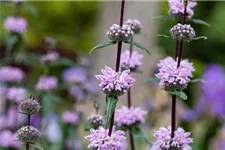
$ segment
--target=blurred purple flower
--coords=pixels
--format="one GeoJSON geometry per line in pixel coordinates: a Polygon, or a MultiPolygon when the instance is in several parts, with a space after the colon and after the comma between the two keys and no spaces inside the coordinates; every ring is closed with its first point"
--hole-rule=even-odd
{"type": "Polygon", "coordinates": [[[135,80],[135,79],[131,77],[130,70],[126,70],[121,73],[115,71],[109,67],[105,66],[105,69],[101,69],[103,75],[96,75],[96,78],[101,81],[100,82],[99,86],[104,93],[108,95],[115,95],[119,96],[124,94],[132,85],[132,84],[135,80]]]}
{"type": "Polygon", "coordinates": [[[34,115],[36,116],[32,116],[31,122],[32,126],[36,127],[34,128],[39,128],[41,124],[41,117],[38,115],[34,115]]]}
{"type": "MultiPolygon", "coordinates": [[[[7,87],[1,84],[0,85],[0,92],[1,90],[0,95],[0,99],[1,101],[5,99],[6,99],[7,91],[7,87]]],[[[1,105],[0,103],[0,107],[1,109],[1,105]]],[[[1,111],[0,110],[0,112],[1,112],[1,111]]]]}
{"type": "Polygon", "coordinates": [[[73,140],[67,139],[65,143],[66,148],[72,150],[82,150],[82,142],[78,140],[75,140],[74,144],[72,141],[73,140]]]}
{"type": "Polygon", "coordinates": [[[16,106],[12,106],[10,107],[9,108],[7,114],[6,113],[4,124],[7,126],[5,127],[11,128],[15,128],[20,126],[24,123],[25,119],[25,116],[19,113],[18,114],[18,110],[16,106]]]}
{"type": "Polygon", "coordinates": [[[38,83],[37,83],[35,88],[37,89],[35,90],[42,92],[46,92],[53,89],[56,89],[58,85],[58,81],[56,77],[45,76],[41,76],[38,81],[38,83]]]}
{"type": "Polygon", "coordinates": [[[117,122],[118,126],[127,125],[125,126],[130,126],[134,124],[143,123],[145,121],[144,116],[145,114],[146,116],[147,112],[141,109],[143,108],[139,107],[133,108],[135,107],[128,108],[127,106],[123,106],[121,109],[117,109],[115,113],[115,121],[117,122]]]}
{"type": "Polygon", "coordinates": [[[78,85],[75,85],[71,87],[69,91],[70,93],[74,98],[75,99],[79,101],[85,100],[87,97],[87,96],[84,92],[83,87],[78,85]]]}
{"type": "Polygon", "coordinates": [[[67,69],[63,72],[62,77],[64,81],[71,84],[78,83],[82,83],[86,80],[87,74],[86,70],[84,68],[80,67],[72,67],[68,69],[67,69]]]}
{"type": "Polygon", "coordinates": [[[26,89],[25,89],[21,87],[16,88],[18,87],[11,87],[13,88],[8,88],[7,95],[6,94],[7,99],[13,102],[16,102],[18,104],[22,101],[26,99],[26,89]]]}
{"type": "Polygon", "coordinates": [[[95,130],[93,129],[89,130],[91,131],[91,134],[85,137],[90,143],[88,146],[88,148],[92,148],[100,150],[119,150],[123,148],[124,142],[126,138],[125,136],[125,132],[120,130],[117,131],[112,133],[112,134],[110,137],[107,133],[107,130],[102,127],[99,127],[99,128],[95,130]]]}
{"type": "Polygon", "coordinates": [[[52,62],[58,59],[59,58],[59,54],[57,52],[53,51],[48,51],[47,54],[42,56],[41,58],[41,62],[48,62],[46,63],[51,62],[52,62]]]}
{"type": "Polygon", "coordinates": [[[15,32],[20,34],[24,33],[27,29],[27,21],[23,18],[19,17],[15,17],[9,16],[11,17],[7,17],[4,22],[4,28],[9,31],[11,32],[15,32]]]}
{"type": "Polygon", "coordinates": [[[159,130],[154,132],[154,134],[153,134],[156,139],[151,150],[169,150],[171,145],[174,148],[178,148],[180,150],[191,150],[191,147],[188,145],[193,142],[193,139],[189,137],[190,135],[190,133],[189,132],[185,132],[182,128],[179,127],[175,132],[174,134],[174,138],[172,140],[171,137],[171,128],[170,126],[166,128],[165,127],[161,127],[159,130]]]}
{"type": "Polygon", "coordinates": [[[77,113],[70,111],[66,111],[62,113],[62,120],[65,124],[76,125],[79,121],[79,115],[78,117],[77,113]]]}
{"type": "Polygon", "coordinates": [[[4,67],[0,67],[0,81],[3,82],[21,82],[23,80],[24,76],[24,74],[22,70],[16,67],[8,66],[2,66],[4,67]]]}
{"type": "Polygon", "coordinates": [[[127,50],[121,54],[121,58],[120,65],[122,68],[129,69],[132,71],[135,71],[139,69],[142,64],[141,58],[142,60],[143,56],[143,55],[140,54],[136,51],[132,52],[132,54],[130,57],[130,52],[131,51],[127,50]]]}
{"type": "Polygon", "coordinates": [[[83,84],[84,88],[83,86],[84,90],[86,90],[89,94],[93,95],[97,95],[101,92],[100,91],[98,87],[98,83],[92,79],[88,79],[90,80],[86,80],[83,84]]]}
{"type": "Polygon", "coordinates": [[[0,132],[0,140],[1,138],[0,142],[0,146],[6,148],[20,148],[22,145],[22,143],[14,140],[16,140],[16,134],[14,134],[9,130],[4,130],[0,132]]]}

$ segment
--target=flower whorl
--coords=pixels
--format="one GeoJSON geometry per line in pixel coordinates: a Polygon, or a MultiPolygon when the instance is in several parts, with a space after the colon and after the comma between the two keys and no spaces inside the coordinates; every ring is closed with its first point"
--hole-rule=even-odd
{"type": "Polygon", "coordinates": [[[27,143],[34,143],[39,139],[40,135],[39,130],[32,126],[23,126],[22,128],[17,131],[17,137],[19,141],[27,143]]]}
{"type": "Polygon", "coordinates": [[[39,102],[32,97],[30,98],[25,100],[20,103],[19,107],[19,111],[21,111],[23,113],[32,116],[30,115],[34,115],[38,114],[39,110],[40,110],[40,106],[39,102]]]}
{"type": "Polygon", "coordinates": [[[135,19],[131,20],[133,19],[129,19],[123,24],[130,26],[132,30],[134,33],[135,34],[139,34],[142,28],[142,25],[139,20],[135,19]]]}

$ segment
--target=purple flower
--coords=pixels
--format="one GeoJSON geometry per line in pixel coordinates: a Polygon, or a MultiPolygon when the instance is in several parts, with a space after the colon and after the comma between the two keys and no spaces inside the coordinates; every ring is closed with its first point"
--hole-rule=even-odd
{"type": "Polygon", "coordinates": [[[38,82],[35,87],[37,91],[44,92],[46,92],[53,89],[57,88],[58,84],[58,81],[56,77],[45,76],[41,76],[38,81],[38,82]]]}
{"type": "Polygon", "coordinates": [[[7,96],[6,94],[7,99],[13,102],[16,102],[18,104],[22,101],[26,99],[26,89],[25,89],[21,87],[16,88],[18,87],[11,87],[13,88],[9,88],[7,92],[7,96]]]}
{"type": "Polygon", "coordinates": [[[4,120],[6,127],[10,128],[14,128],[19,126],[23,124],[25,120],[25,116],[19,113],[18,112],[17,108],[16,106],[13,106],[9,107],[7,114],[5,117],[5,122],[4,120]]]}
{"type": "Polygon", "coordinates": [[[135,71],[139,69],[142,64],[141,60],[143,57],[144,56],[140,54],[136,51],[132,52],[132,54],[130,57],[130,52],[131,51],[127,50],[121,54],[121,58],[120,65],[122,68],[129,69],[132,71],[135,71]]]}
{"type": "Polygon", "coordinates": [[[13,16],[6,18],[4,22],[4,28],[7,30],[11,32],[15,32],[21,34],[25,32],[27,28],[27,22],[24,18],[18,17],[11,17],[13,16]]]}
{"type": "Polygon", "coordinates": [[[111,136],[108,136],[107,130],[100,126],[99,128],[95,130],[93,129],[89,130],[91,131],[91,134],[85,137],[90,143],[88,146],[88,148],[94,148],[98,150],[119,150],[123,148],[124,142],[126,138],[125,136],[125,132],[119,130],[115,132],[113,132],[111,136]]]}
{"type": "Polygon", "coordinates": [[[121,73],[122,72],[117,72],[112,69],[109,67],[105,66],[105,67],[106,68],[101,70],[103,74],[104,75],[96,75],[96,78],[101,81],[99,85],[99,86],[104,93],[108,95],[115,95],[119,96],[124,94],[132,85],[132,83],[136,80],[131,77],[130,70],[126,70],[121,73]]]}
{"type": "Polygon", "coordinates": [[[68,139],[67,139],[65,143],[66,148],[68,149],[72,149],[76,150],[74,149],[78,150],[82,150],[82,142],[78,140],[75,140],[73,143],[72,140],[68,139]]]}
{"type": "Polygon", "coordinates": [[[123,126],[121,125],[130,126],[134,124],[143,123],[145,120],[143,116],[147,114],[147,112],[141,109],[143,108],[139,107],[133,108],[135,107],[128,108],[127,106],[123,106],[121,109],[117,109],[115,113],[115,121],[117,122],[118,126],[123,126]]]}
{"type": "MultiPolygon", "coordinates": [[[[184,13],[184,3],[182,1],[178,0],[169,0],[169,4],[170,8],[169,13],[170,14],[179,18],[183,18],[182,17],[184,13]]],[[[186,9],[188,16],[188,18],[192,18],[192,17],[194,14],[193,8],[197,5],[197,3],[192,1],[188,1],[187,10],[186,9]]]]}
{"type": "Polygon", "coordinates": [[[171,139],[171,128],[170,126],[166,128],[165,127],[161,127],[158,131],[155,131],[153,135],[156,139],[151,150],[169,150],[171,145],[173,149],[174,148],[178,148],[180,150],[191,150],[191,147],[188,145],[193,142],[193,139],[189,137],[190,135],[190,133],[189,132],[185,132],[182,128],[179,127],[174,133],[174,138],[171,139]]]}
{"type": "MultiPolygon", "coordinates": [[[[1,90],[0,95],[0,99],[1,101],[5,100],[6,99],[7,91],[7,87],[1,84],[0,85],[0,92],[1,90]]],[[[0,107],[1,109],[1,105],[0,103],[0,107]]],[[[3,103],[4,102],[2,102],[2,103],[3,103]]],[[[0,110],[0,112],[1,112],[1,111],[0,110]]]]}
{"type": "Polygon", "coordinates": [[[76,125],[79,121],[79,117],[75,112],[69,111],[65,111],[64,113],[63,111],[62,117],[62,121],[67,124],[74,125],[76,125]]]}
{"type": "Polygon", "coordinates": [[[2,66],[4,67],[0,67],[0,81],[5,82],[21,82],[23,80],[24,76],[24,74],[22,70],[16,67],[8,66],[2,66]]]}
{"type": "Polygon", "coordinates": [[[85,69],[81,67],[74,67],[70,68],[64,71],[62,75],[63,80],[67,82],[68,83],[72,83],[70,84],[77,83],[81,83],[85,81],[86,79],[87,73],[85,69]]]}
{"type": "Polygon", "coordinates": [[[14,140],[16,140],[16,134],[14,134],[9,130],[4,130],[0,132],[0,140],[1,138],[0,142],[0,146],[2,147],[9,148],[11,147],[12,148],[20,148],[22,145],[22,143],[14,140]]]}
{"type": "Polygon", "coordinates": [[[130,26],[130,27],[134,33],[135,34],[139,34],[141,29],[142,29],[142,25],[140,21],[136,19],[131,20],[133,19],[129,19],[123,24],[130,26]]]}
{"type": "Polygon", "coordinates": [[[48,51],[48,53],[47,54],[42,56],[41,58],[41,62],[52,62],[58,59],[59,58],[59,54],[56,52],[52,51],[48,51]]]}
{"type": "Polygon", "coordinates": [[[160,61],[161,62],[157,65],[160,67],[159,72],[159,73],[155,75],[156,77],[160,79],[160,81],[159,85],[163,87],[165,91],[178,90],[182,90],[186,88],[189,81],[190,81],[190,77],[194,76],[192,74],[192,73],[195,69],[193,68],[193,64],[191,63],[187,60],[182,60],[179,68],[177,68],[177,62],[175,62],[172,58],[168,57],[164,59],[160,61]]]}
{"type": "Polygon", "coordinates": [[[80,85],[75,85],[73,86],[69,89],[70,94],[75,98],[73,99],[75,99],[79,101],[85,100],[87,97],[87,96],[84,91],[82,86],[80,85]]]}

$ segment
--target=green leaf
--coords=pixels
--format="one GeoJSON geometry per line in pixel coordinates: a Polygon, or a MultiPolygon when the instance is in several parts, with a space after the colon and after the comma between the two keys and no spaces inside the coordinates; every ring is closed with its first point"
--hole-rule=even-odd
{"type": "Polygon", "coordinates": [[[31,13],[32,15],[37,16],[38,13],[35,7],[34,8],[31,4],[25,3],[22,5],[24,8],[25,9],[31,13]]]}
{"type": "Polygon", "coordinates": [[[103,48],[108,46],[113,45],[117,43],[117,41],[109,41],[109,42],[101,44],[98,45],[91,49],[92,50],[88,53],[93,53],[91,52],[97,49],[103,48]]]}
{"type": "Polygon", "coordinates": [[[51,66],[70,66],[74,65],[74,62],[71,60],[67,58],[60,58],[54,61],[49,64],[51,66]]]}
{"type": "Polygon", "coordinates": [[[145,50],[150,56],[150,54],[149,50],[139,43],[132,41],[128,41],[124,43],[135,45],[133,46],[135,46],[143,50],[145,50]]]}
{"type": "Polygon", "coordinates": [[[106,113],[105,126],[107,130],[108,128],[109,127],[112,116],[115,110],[118,99],[118,97],[116,96],[106,96],[106,113]]]}
{"type": "Polygon", "coordinates": [[[192,22],[198,24],[204,25],[210,27],[212,26],[208,23],[200,19],[191,19],[192,22]]]}
{"type": "Polygon", "coordinates": [[[172,93],[170,94],[175,95],[179,97],[184,100],[187,100],[187,95],[182,91],[169,91],[169,93],[172,93]]]}
{"type": "Polygon", "coordinates": [[[43,150],[45,150],[43,148],[39,146],[34,143],[30,143],[28,144],[38,149],[43,150]]]}
{"type": "Polygon", "coordinates": [[[200,37],[196,37],[192,40],[197,40],[204,39],[205,40],[209,38],[205,36],[198,36],[200,37]]]}
{"type": "Polygon", "coordinates": [[[168,21],[166,20],[174,21],[177,19],[173,16],[167,16],[161,15],[159,16],[153,17],[153,19],[158,20],[163,20],[168,21]]]}
{"type": "Polygon", "coordinates": [[[134,127],[130,129],[132,130],[131,131],[134,136],[142,138],[147,144],[152,145],[152,143],[147,136],[143,133],[139,127],[134,127]]]}
{"type": "Polygon", "coordinates": [[[159,34],[156,36],[161,37],[169,39],[173,39],[171,36],[159,34]]]}
{"type": "Polygon", "coordinates": [[[194,82],[199,82],[206,83],[205,80],[198,78],[192,80],[189,82],[196,83],[194,82]]]}
{"type": "Polygon", "coordinates": [[[148,79],[147,78],[146,82],[154,82],[159,83],[160,81],[160,79],[156,77],[152,77],[148,79]]]}
{"type": "Polygon", "coordinates": [[[12,49],[13,47],[19,39],[20,38],[16,35],[13,35],[9,37],[6,42],[6,48],[7,56],[10,56],[11,54],[12,49]]]}
{"type": "Polygon", "coordinates": [[[13,59],[12,57],[4,57],[6,58],[1,58],[0,60],[0,64],[1,66],[9,64],[13,59]]]}

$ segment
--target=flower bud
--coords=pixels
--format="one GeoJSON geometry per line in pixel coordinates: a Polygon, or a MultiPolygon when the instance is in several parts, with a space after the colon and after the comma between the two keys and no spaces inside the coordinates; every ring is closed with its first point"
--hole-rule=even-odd
{"type": "Polygon", "coordinates": [[[193,38],[195,37],[195,32],[193,28],[189,25],[185,24],[183,25],[179,23],[176,25],[170,30],[171,36],[178,40],[190,41],[194,39],[193,38]]]}
{"type": "Polygon", "coordinates": [[[130,41],[132,38],[134,33],[131,29],[130,26],[126,25],[123,25],[121,28],[119,25],[115,24],[113,24],[110,28],[107,33],[108,38],[113,41],[125,41],[123,42],[130,41]]]}
{"type": "Polygon", "coordinates": [[[34,143],[39,139],[40,135],[39,131],[37,130],[39,129],[37,129],[32,126],[23,126],[22,128],[17,131],[17,137],[19,141],[27,143],[34,143]]]}
{"type": "Polygon", "coordinates": [[[25,100],[21,102],[21,104],[19,106],[19,111],[21,111],[23,113],[32,116],[30,115],[34,115],[38,114],[38,113],[40,109],[40,104],[32,97],[30,98],[25,100]]]}
{"type": "Polygon", "coordinates": [[[141,29],[142,29],[142,26],[139,20],[135,19],[134,20],[130,19],[129,19],[123,24],[130,26],[131,30],[135,33],[133,34],[139,34],[141,29]]]}
{"type": "Polygon", "coordinates": [[[102,116],[96,114],[92,114],[89,118],[88,116],[88,121],[92,128],[93,128],[97,129],[98,127],[103,126],[104,122],[104,120],[102,116]]]}

